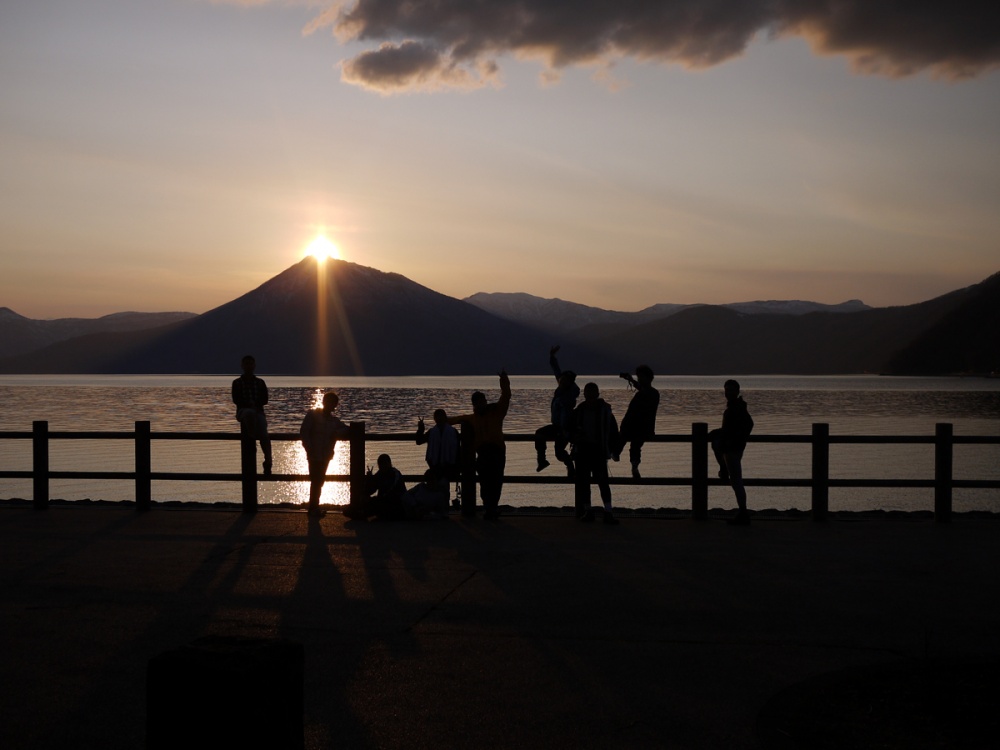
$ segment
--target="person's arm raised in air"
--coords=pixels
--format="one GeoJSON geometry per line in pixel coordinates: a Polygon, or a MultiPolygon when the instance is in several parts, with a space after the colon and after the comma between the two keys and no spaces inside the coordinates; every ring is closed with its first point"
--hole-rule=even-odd
{"type": "Polygon", "coordinates": [[[499,379],[501,394],[497,404],[498,407],[505,416],[509,408],[511,397],[511,390],[509,377],[503,367],[499,375],[499,379]]]}
{"type": "Polygon", "coordinates": [[[562,374],[556,355],[560,349],[560,345],[555,345],[551,347],[550,352],[549,364],[555,377],[558,382],[562,374]]]}

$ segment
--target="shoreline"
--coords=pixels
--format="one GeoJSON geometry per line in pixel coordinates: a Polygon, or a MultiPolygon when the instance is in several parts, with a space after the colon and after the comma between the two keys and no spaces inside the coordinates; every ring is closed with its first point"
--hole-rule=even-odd
{"type": "MultiPolygon", "coordinates": [[[[930,510],[905,511],[872,509],[863,511],[830,510],[827,514],[828,520],[855,521],[901,520],[906,521],[934,521],[934,512],[930,510]]],[[[670,508],[614,508],[615,515],[621,519],[693,520],[693,514],[690,509],[670,508]]],[[[224,501],[205,503],[182,501],[153,501],[152,510],[189,511],[225,511],[242,512],[242,503],[224,501]]],[[[500,505],[502,516],[516,517],[547,516],[574,516],[574,506],[518,506],[500,505]]],[[[49,508],[134,508],[135,501],[50,499],[49,508]]],[[[757,510],[750,508],[752,518],[764,521],[776,520],[792,521],[813,520],[810,510],[768,508],[757,510]]],[[[1000,521],[1000,512],[974,511],[952,511],[951,516],[954,521],[1000,521]]],[[[257,513],[305,513],[307,507],[301,503],[259,504],[257,513]]],[[[33,501],[21,498],[0,498],[0,509],[33,509],[33,501]]],[[[726,520],[733,515],[735,509],[714,507],[708,510],[708,521],[726,520]]],[[[342,514],[343,505],[325,505],[320,508],[332,515],[342,514]]],[[[462,517],[457,509],[452,508],[449,518],[456,519],[462,517]]],[[[477,515],[482,511],[481,506],[477,506],[477,515]]]]}

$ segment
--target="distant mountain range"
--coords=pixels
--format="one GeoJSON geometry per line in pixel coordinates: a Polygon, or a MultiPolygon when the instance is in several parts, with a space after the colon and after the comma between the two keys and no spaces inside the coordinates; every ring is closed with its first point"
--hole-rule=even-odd
{"type": "Polygon", "coordinates": [[[447,297],[403,277],[344,261],[317,262],[309,257],[241,297],[201,315],[124,313],[94,320],[33,321],[0,307],[0,373],[235,373],[242,355],[253,352],[263,373],[296,375],[475,375],[496,373],[502,366],[515,374],[546,374],[549,346],[560,342],[565,365],[586,373],[615,373],[644,362],[660,374],[836,374],[875,372],[898,374],[988,373],[1000,369],[1000,273],[976,285],[915,305],[872,309],[856,299],[835,306],[803,301],[757,301],[716,306],[660,304],[632,314],[522,294],[478,294],[463,300],[447,297]]]}
{"type": "Polygon", "coordinates": [[[0,307],[0,357],[8,357],[37,350],[48,345],[91,334],[136,331],[158,327],[195,317],[195,313],[181,312],[153,313],[125,312],[112,314],[95,319],[69,318],[50,320],[35,320],[20,315],[6,307],[0,307]]]}
{"type": "MultiPolygon", "coordinates": [[[[662,303],[634,312],[622,312],[605,310],[559,299],[546,299],[523,293],[477,293],[463,300],[502,318],[541,329],[553,334],[568,334],[594,326],[613,326],[628,327],[664,318],[686,309],[702,306],[662,303]]],[[[776,314],[801,315],[812,312],[855,312],[872,309],[857,299],[834,305],[803,301],[771,301],[727,303],[724,307],[745,314],[776,314]]]]}

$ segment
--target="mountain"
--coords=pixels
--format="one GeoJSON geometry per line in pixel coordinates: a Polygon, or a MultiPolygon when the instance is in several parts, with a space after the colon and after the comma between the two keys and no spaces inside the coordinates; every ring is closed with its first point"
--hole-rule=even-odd
{"type": "Polygon", "coordinates": [[[195,317],[194,313],[182,312],[150,313],[128,312],[116,313],[95,319],[69,318],[50,320],[35,320],[20,315],[6,307],[0,307],[0,357],[10,357],[41,349],[55,343],[90,334],[147,330],[195,317]]]}
{"type": "MultiPolygon", "coordinates": [[[[689,308],[702,306],[670,303],[660,303],[636,312],[611,311],[557,299],[547,299],[523,293],[484,293],[480,292],[463,300],[499,317],[539,329],[553,335],[581,334],[586,336],[606,334],[651,321],[668,317],[689,308]]],[[[872,309],[859,300],[852,300],[835,305],[804,301],[781,301],[769,300],[725,304],[725,307],[744,314],[773,314],[802,315],[814,312],[844,313],[872,309]]]]}
{"type": "MultiPolygon", "coordinates": [[[[550,340],[539,332],[499,318],[459,300],[442,295],[394,273],[387,273],[345,261],[305,259],[247,294],[202,315],[147,335],[96,335],[83,337],[0,363],[0,370],[24,372],[237,373],[240,358],[249,352],[255,355],[261,371],[273,374],[358,375],[465,375],[497,373],[503,366],[513,373],[537,372],[545,368],[550,340]]],[[[574,360],[599,369],[606,365],[598,353],[581,349],[574,360]]]]}
{"type": "Polygon", "coordinates": [[[644,361],[660,374],[846,374],[885,371],[894,352],[908,345],[943,316],[958,307],[962,300],[962,292],[953,293],[917,305],[863,310],[856,312],[813,312],[800,315],[747,314],[722,306],[693,306],[668,317],[598,338],[590,342],[615,357],[627,368],[644,361]]]}
{"type": "Polygon", "coordinates": [[[850,313],[873,309],[859,300],[855,299],[836,304],[829,304],[797,300],[764,300],[748,302],[729,303],[722,306],[741,313],[754,315],[761,314],[802,315],[815,312],[842,313],[850,313]]]}
{"type": "Polygon", "coordinates": [[[887,370],[894,374],[937,375],[955,373],[1000,373],[1000,272],[978,284],[961,291],[959,304],[892,356],[887,370]]]}
{"type": "MultiPolygon", "coordinates": [[[[525,295],[475,295],[476,302],[503,308],[505,319],[474,304],[442,295],[401,276],[343,261],[318,262],[308,257],[250,292],[207,313],[155,328],[89,333],[0,360],[0,373],[236,373],[241,356],[252,352],[264,373],[298,375],[486,375],[505,367],[513,374],[545,374],[550,344],[562,343],[568,364],[581,373],[614,373],[646,362],[659,374],[822,374],[889,372],[895,374],[988,372],[1000,366],[1000,273],[974,286],[914,305],[872,309],[855,300],[834,307],[794,301],[763,301],[728,305],[654,306],[638,313],[622,313],[525,295]]],[[[27,321],[8,310],[0,310],[0,326],[27,321]]]]}
{"type": "Polygon", "coordinates": [[[637,313],[611,311],[554,298],[548,299],[524,293],[484,293],[480,292],[464,299],[464,301],[501,318],[545,331],[551,334],[564,334],[589,326],[621,325],[626,326],[668,315],[685,306],[681,305],[659,305],[637,313]]]}

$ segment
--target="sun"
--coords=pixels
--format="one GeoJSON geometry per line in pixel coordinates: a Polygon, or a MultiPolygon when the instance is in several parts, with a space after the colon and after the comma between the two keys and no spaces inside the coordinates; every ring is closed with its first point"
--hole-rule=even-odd
{"type": "Polygon", "coordinates": [[[329,259],[338,259],[340,255],[338,247],[323,234],[319,234],[310,241],[305,250],[305,254],[321,261],[329,259]]]}

